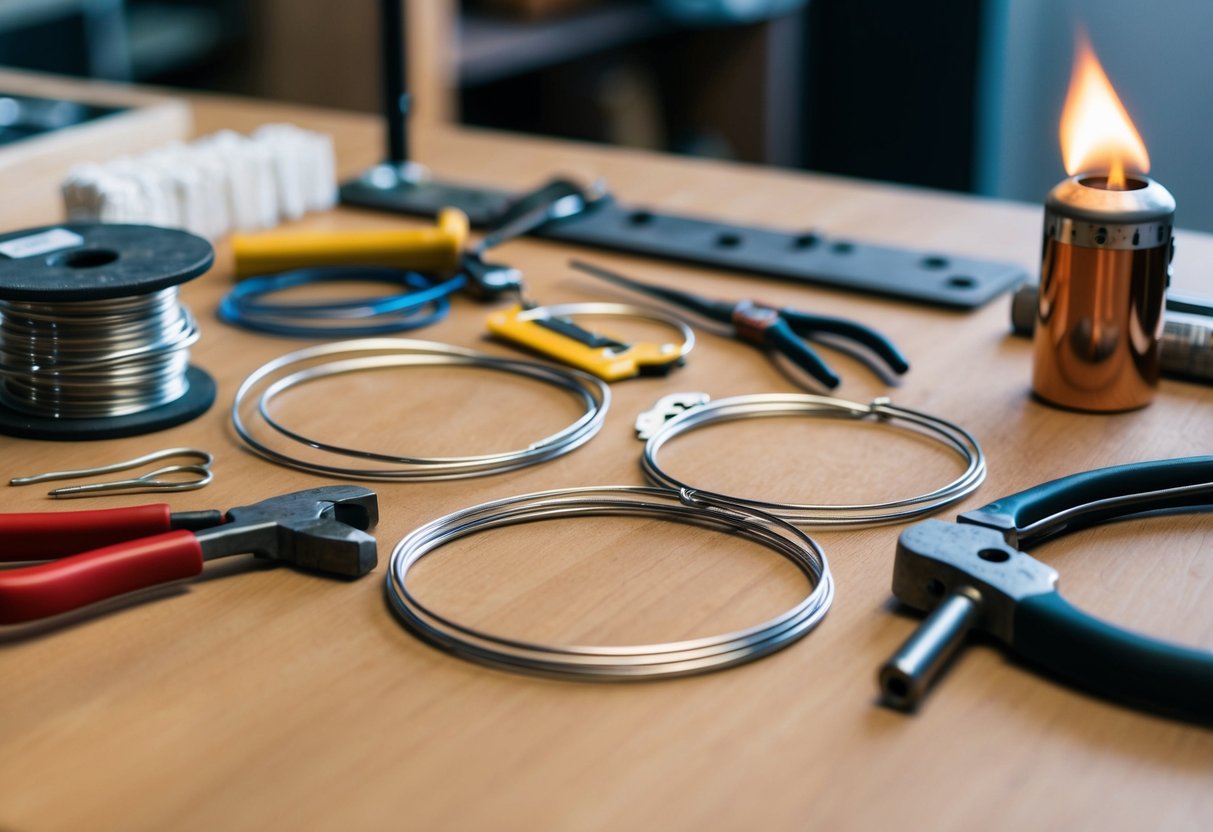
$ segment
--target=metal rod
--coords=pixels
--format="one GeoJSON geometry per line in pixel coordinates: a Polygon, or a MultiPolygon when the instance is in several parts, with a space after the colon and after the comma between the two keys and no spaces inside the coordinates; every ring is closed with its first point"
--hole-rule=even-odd
{"type": "Polygon", "coordinates": [[[980,596],[973,590],[966,587],[957,590],[939,604],[880,670],[879,681],[884,701],[891,706],[904,710],[916,708],[935,678],[960,646],[976,619],[980,610],[980,596]]]}
{"type": "Polygon", "coordinates": [[[387,128],[387,163],[402,166],[409,161],[410,153],[408,138],[408,119],[410,108],[410,98],[407,92],[407,30],[404,12],[405,0],[380,0],[381,76],[383,98],[383,110],[387,128]]]}

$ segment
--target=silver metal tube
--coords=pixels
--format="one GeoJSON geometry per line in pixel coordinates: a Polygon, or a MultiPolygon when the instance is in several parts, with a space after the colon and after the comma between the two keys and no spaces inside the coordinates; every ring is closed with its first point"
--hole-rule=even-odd
{"type": "Polygon", "coordinates": [[[959,647],[981,612],[980,596],[976,591],[966,587],[955,591],[935,608],[896,652],[882,667],[879,673],[879,682],[884,701],[891,706],[905,710],[915,709],[936,677],[959,647]]]}

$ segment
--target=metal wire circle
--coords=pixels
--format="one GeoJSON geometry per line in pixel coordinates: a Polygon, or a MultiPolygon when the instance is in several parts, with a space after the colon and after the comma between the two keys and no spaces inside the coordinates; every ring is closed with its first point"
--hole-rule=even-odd
{"type": "Polygon", "coordinates": [[[683,412],[666,422],[647,440],[641,459],[641,467],[647,479],[656,485],[677,490],[691,490],[701,497],[762,511],[798,525],[825,527],[867,526],[900,522],[935,511],[968,495],[978,488],[986,477],[986,461],[981,446],[969,432],[952,422],[911,409],[893,405],[889,399],[882,397],[868,404],[809,394],[754,394],[716,400],[683,412]],[[878,424],[908,429],[934,439],[956,452],[966,464],[965,470],[953,481],[939,488],[904,499],[864,504],[830,505],[771,502],[708,491],[683,482],[663,470],[657,462],[661,449],[678,435],[713,424],[742,419],[800,415],[804,416],[873,421],[878,424]]]}
{"type": "Polygon", "coordinates": [[[741,664],[777,651],[809,633],[825,616],[833,600],[834,586],[827,560],[817,543],[793,525],[746,506],[722,502],[692,492],[633,486],[603,486],[545,491],[485,502],[441,517],[413,531],[397,544],[388,563],[385,589],[389,601],[404,625],[421,639],[462,658],[503,669],[564,678],[599,680],[631,680],[696,674],[741,664]],[[812,590],[792,608],[758,625],[719,635],[672,642],[625,646],[550,645],[503,637],[461,624],[429,608],[407,588],[408,571],[421,559],[453,540],[504,526],[565,517],[607,515],[652,518],[686,523],[755,541],[787,557],[809,580],[812,590]]]}
{"type": "Polygon", "coordinates": [[[253,372],[238,389],[230,413],[235,431],[254,452],[271,461],[310,472],[347,478],[387,481],[427,481],[465,478],[504,472],[550,460],[581,446],[601,429],[611,399],[607,384],[583,372],[521,360],[500,358],[469,349],[429,341],[381,338],[336,342],[302,349],[272,360],[253,372]],[[406,456],[324,442],[288,428],[273,416],[272,401],[290,389],[315,380],[378,369],[419,366],[475,367],[528,378],[562,389],[583,407],[583,414],[565,428],[514,451],[449,457],[406,456]],[[258,436],[253,423],[245,418],[245,410],[257,415],[261,424],[284,439],[339,458],[371,461],[387,467],[365,467],[316,461],[286,453],[258,436]]]}
{"type": "Polygon", "coordinates": [[[193,315],[178,302],[178,288],[170,287],[153,293],[112,299],[69,302],[0,301],[0,402],[16,411],[52,418],[108,418],[144,412],[178,400],[188,392],[189,347],[199,339],[199,329],[193,315]]]}

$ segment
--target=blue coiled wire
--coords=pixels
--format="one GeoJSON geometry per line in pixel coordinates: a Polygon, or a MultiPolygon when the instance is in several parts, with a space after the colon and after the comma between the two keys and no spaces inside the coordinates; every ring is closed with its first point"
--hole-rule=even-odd
{"type": "Polygon", "coordinates": [[[463,287],[467,281],[463,273],[439,282],[418,273],[383,267],[315,267],[250,278],[240,282],[222,299],[217,313],[221,320],[254,331],[299,338],[351,338],[380,335],[416,329],[438,322],[446,316],[450,308],[449,296],[463,287]],[[265,296],[289,289],[319,283],[356,282],[385,283],[401,287],[400,294],[314,303],[277,303],[264,301],[265,296]],[[363,321],[355,325],[341,326],[336,323],[344,320],[363,321]]]}

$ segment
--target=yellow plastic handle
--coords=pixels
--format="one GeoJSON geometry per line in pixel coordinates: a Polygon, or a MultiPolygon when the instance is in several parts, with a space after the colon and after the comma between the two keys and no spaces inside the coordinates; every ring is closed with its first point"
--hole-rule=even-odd
{"type": "Polygon", "coordinates": [[[433,227],[414,229],[331,231],[307,232],[296,231],[233,235],[231,241],[235,258],[236,279],[300,268],[336,265],[368,265],[394,267],[432,273],[451,272],[458,269],[469,231],[469,222],[465,213],[453,208],[445,208],[439,214],[433,227]]]}
{"type": "Polygon", "coordinates": [[[530,319],[521,305],[495,312],[487,317],[487,329],[494,335],[548,356],[555,360],[590,373],[608,382],[634,377],[644,372],[664,372],[681,363],[683,354],[675,345],[650,342],[625,343],[596,332],[614,343],[599,345],[588,344],[545,326],[542,319],[530,319]]]}

